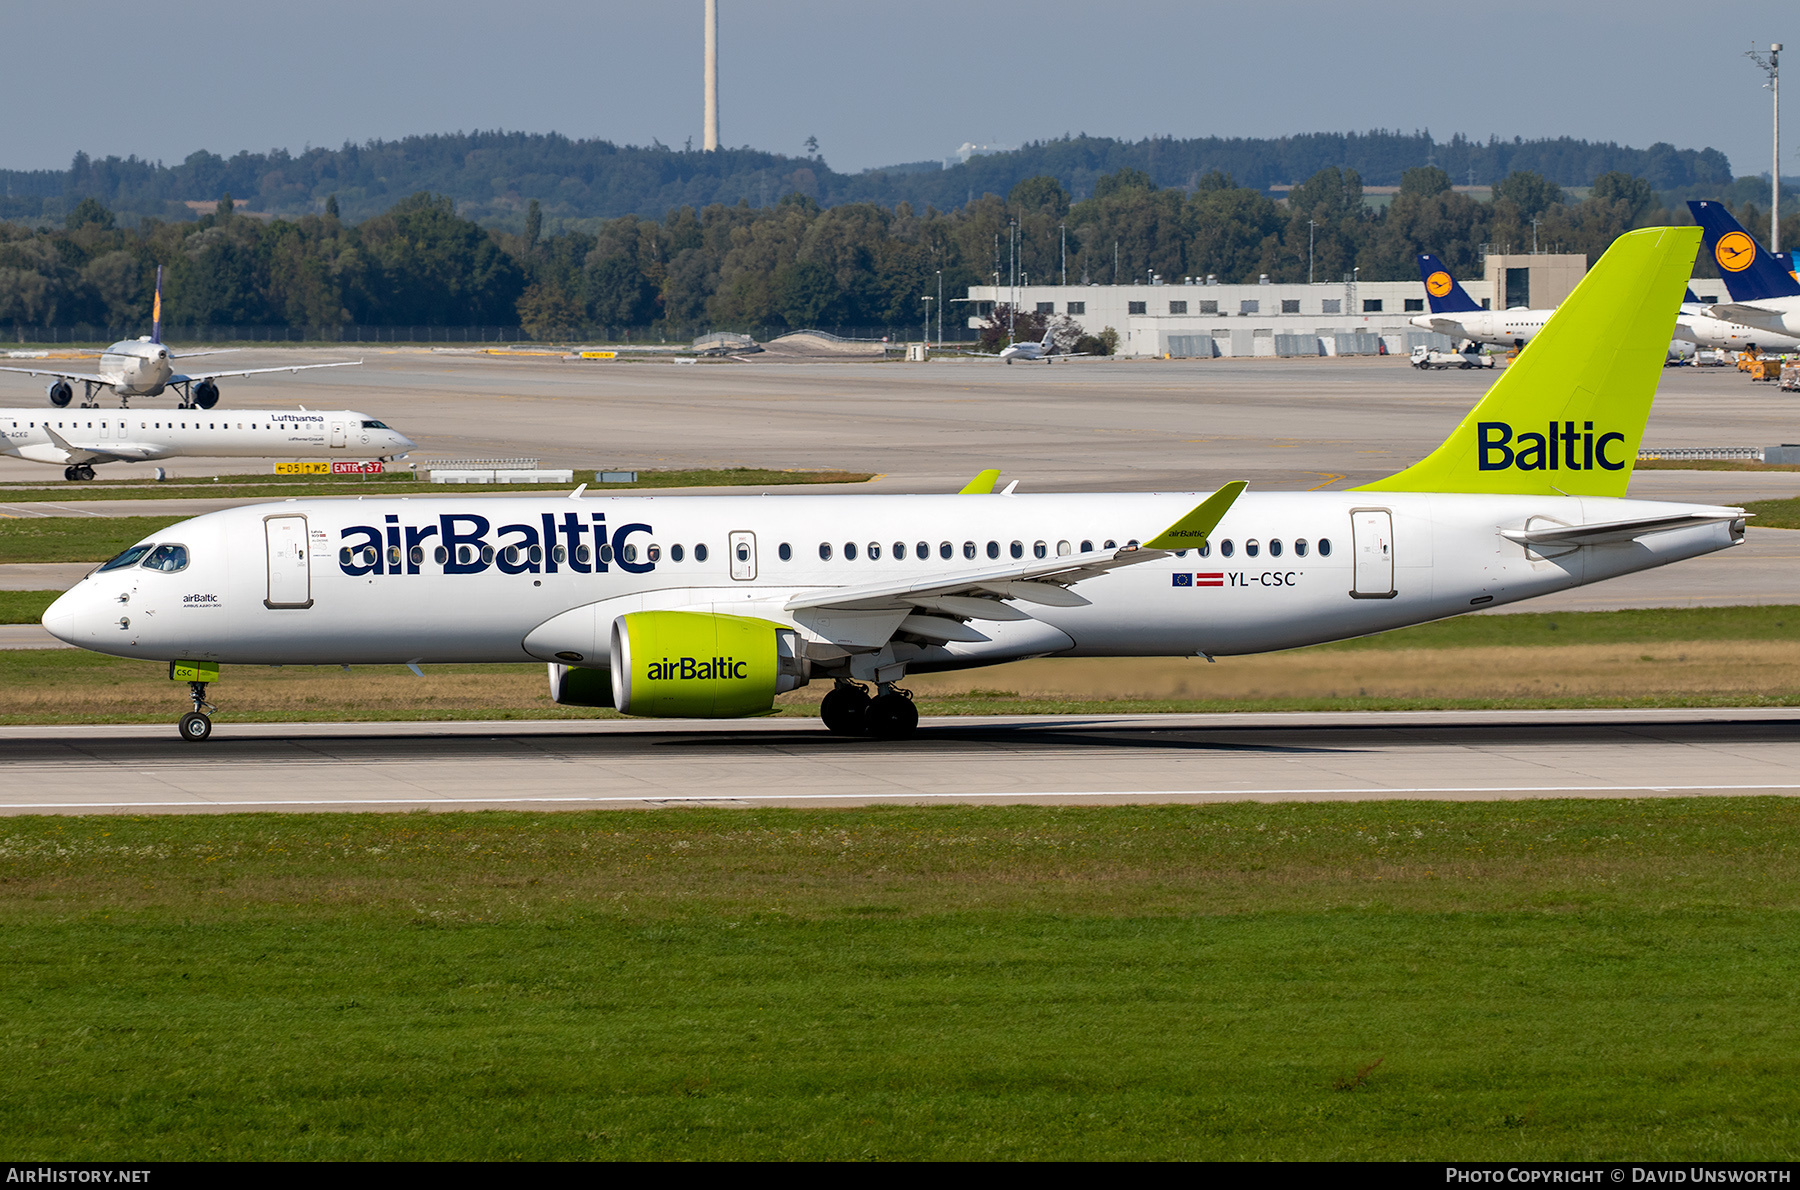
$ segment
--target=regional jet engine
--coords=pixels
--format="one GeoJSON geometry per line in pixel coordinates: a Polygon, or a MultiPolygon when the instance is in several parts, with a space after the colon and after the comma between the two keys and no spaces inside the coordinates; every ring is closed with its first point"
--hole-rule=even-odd
{"type": "Polygon", "coordinates": [[[210,379],[204,379],[194,383],[191,390],[192,394],[192,403],[196,406],[203,409],[211,409],[218,403],[220,392],[216,382],[210,379]]]}
{"type": "Polygon", "coordinates": [[[59,379],[50,384],[47,389],[47,394],[50,404],[57,407],[65,407],[69,405],[73,396],[72,386],[65,380],[59,379]]]}

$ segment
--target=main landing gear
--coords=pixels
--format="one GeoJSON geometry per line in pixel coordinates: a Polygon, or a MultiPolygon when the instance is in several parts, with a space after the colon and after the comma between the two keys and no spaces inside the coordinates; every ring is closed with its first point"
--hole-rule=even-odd
{"type": "Polygon", "coordinates": [[[178,729],[182,739],[189,742],[201,742],[209,738],[212,730],[212,722],[207,712],[216,712],[217,708],[205,699],[207,682],[192,681],[188,683],[194,709],[179,719],[178,729]]]}
{"type": "Polygon", "coordinates": [[[865,686],[840,679],[833,690],[827,693],[821,704],[821,717],[828,730],[839,735],[864,736],[887,740],[909,738],[916,730],[919,716],[910,694],[890,684],[880,688],[881,692],[872,698],[865,686]]]}
{"type": "Polygon", "coordinates": [[[96,478],[94,470],[91,466],[83,464],[65,468],[65,480],[72,481],[90,481],[96,478]]]}

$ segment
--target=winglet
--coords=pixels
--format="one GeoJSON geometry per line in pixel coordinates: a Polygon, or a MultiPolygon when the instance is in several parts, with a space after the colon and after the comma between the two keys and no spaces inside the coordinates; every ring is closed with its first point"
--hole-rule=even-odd
{"type": "Polygon", "coordinates": [[[992,494],[995,485],[1000,475],[1000,469],[988,469],[982,471],[966,485],[962,488],[958,494],[992,494]]]}
{"type": "Polygon", "coordinates": [[[588,486],[588,483],[583,483],[568,495],[570,499],[578,499],[582,497],[588,486]]]}
{"type": "Polygon", "coordinates": [[[1206,544],[1209,536],[1247,486],[1247,481],[1233,481],[1224,485],[1204,501],[1162,532],[1144,543],[1147,548],[1163,550],[1198,548],[1206,544]]]}
{"type": "Polygon", "coordinates": [[[163,269],[160,264],[157,269],[153,303],[152,343],[161,344],[162,302],[162,283],[163,269]]]}

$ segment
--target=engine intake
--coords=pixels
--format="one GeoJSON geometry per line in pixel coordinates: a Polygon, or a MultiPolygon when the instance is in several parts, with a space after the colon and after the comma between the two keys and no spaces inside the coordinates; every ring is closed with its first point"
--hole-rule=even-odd
{"type": "Polygon", "coordinates": [[[613,703],[620,712],[633,715],[702,718],[725,718],[759,714],[772,708],[774,695],[808,684],[810,669],[797,632],[790,627],[755,618],[700,612],[654,611],[623,614],[614,621],[611,637],[611,679],[613,703]]]}
{"type": "Polygon", "coordinates": [[[50,404],[57,407],[66,407],[71,403],[73,396],[72,386],[65,380],[60,379],[51,383],[47,389],[47,394],[50,404]]]}
{"type": "Polygon", "coordinates": [[[194,383],[191,387],[192,401],[194,405],[202,409],[211,409],[216,405],[220,397],[220,392],[216,383],[209,379],[203,379],[194,383]]]}

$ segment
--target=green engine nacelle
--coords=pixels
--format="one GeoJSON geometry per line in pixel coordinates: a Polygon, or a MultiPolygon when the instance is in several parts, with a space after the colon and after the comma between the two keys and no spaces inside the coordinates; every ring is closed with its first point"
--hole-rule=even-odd
{"type": "Polygon", "coordinates": [[[809,669],[796,630],[762,619],[710,613],[674,611],[631,612],[615,619],[611,637],[611,679],[614,704],[621,713],[648,716],[722,718],[759,714],[772,708],[774,695],[807,684],[809,669]]]}

